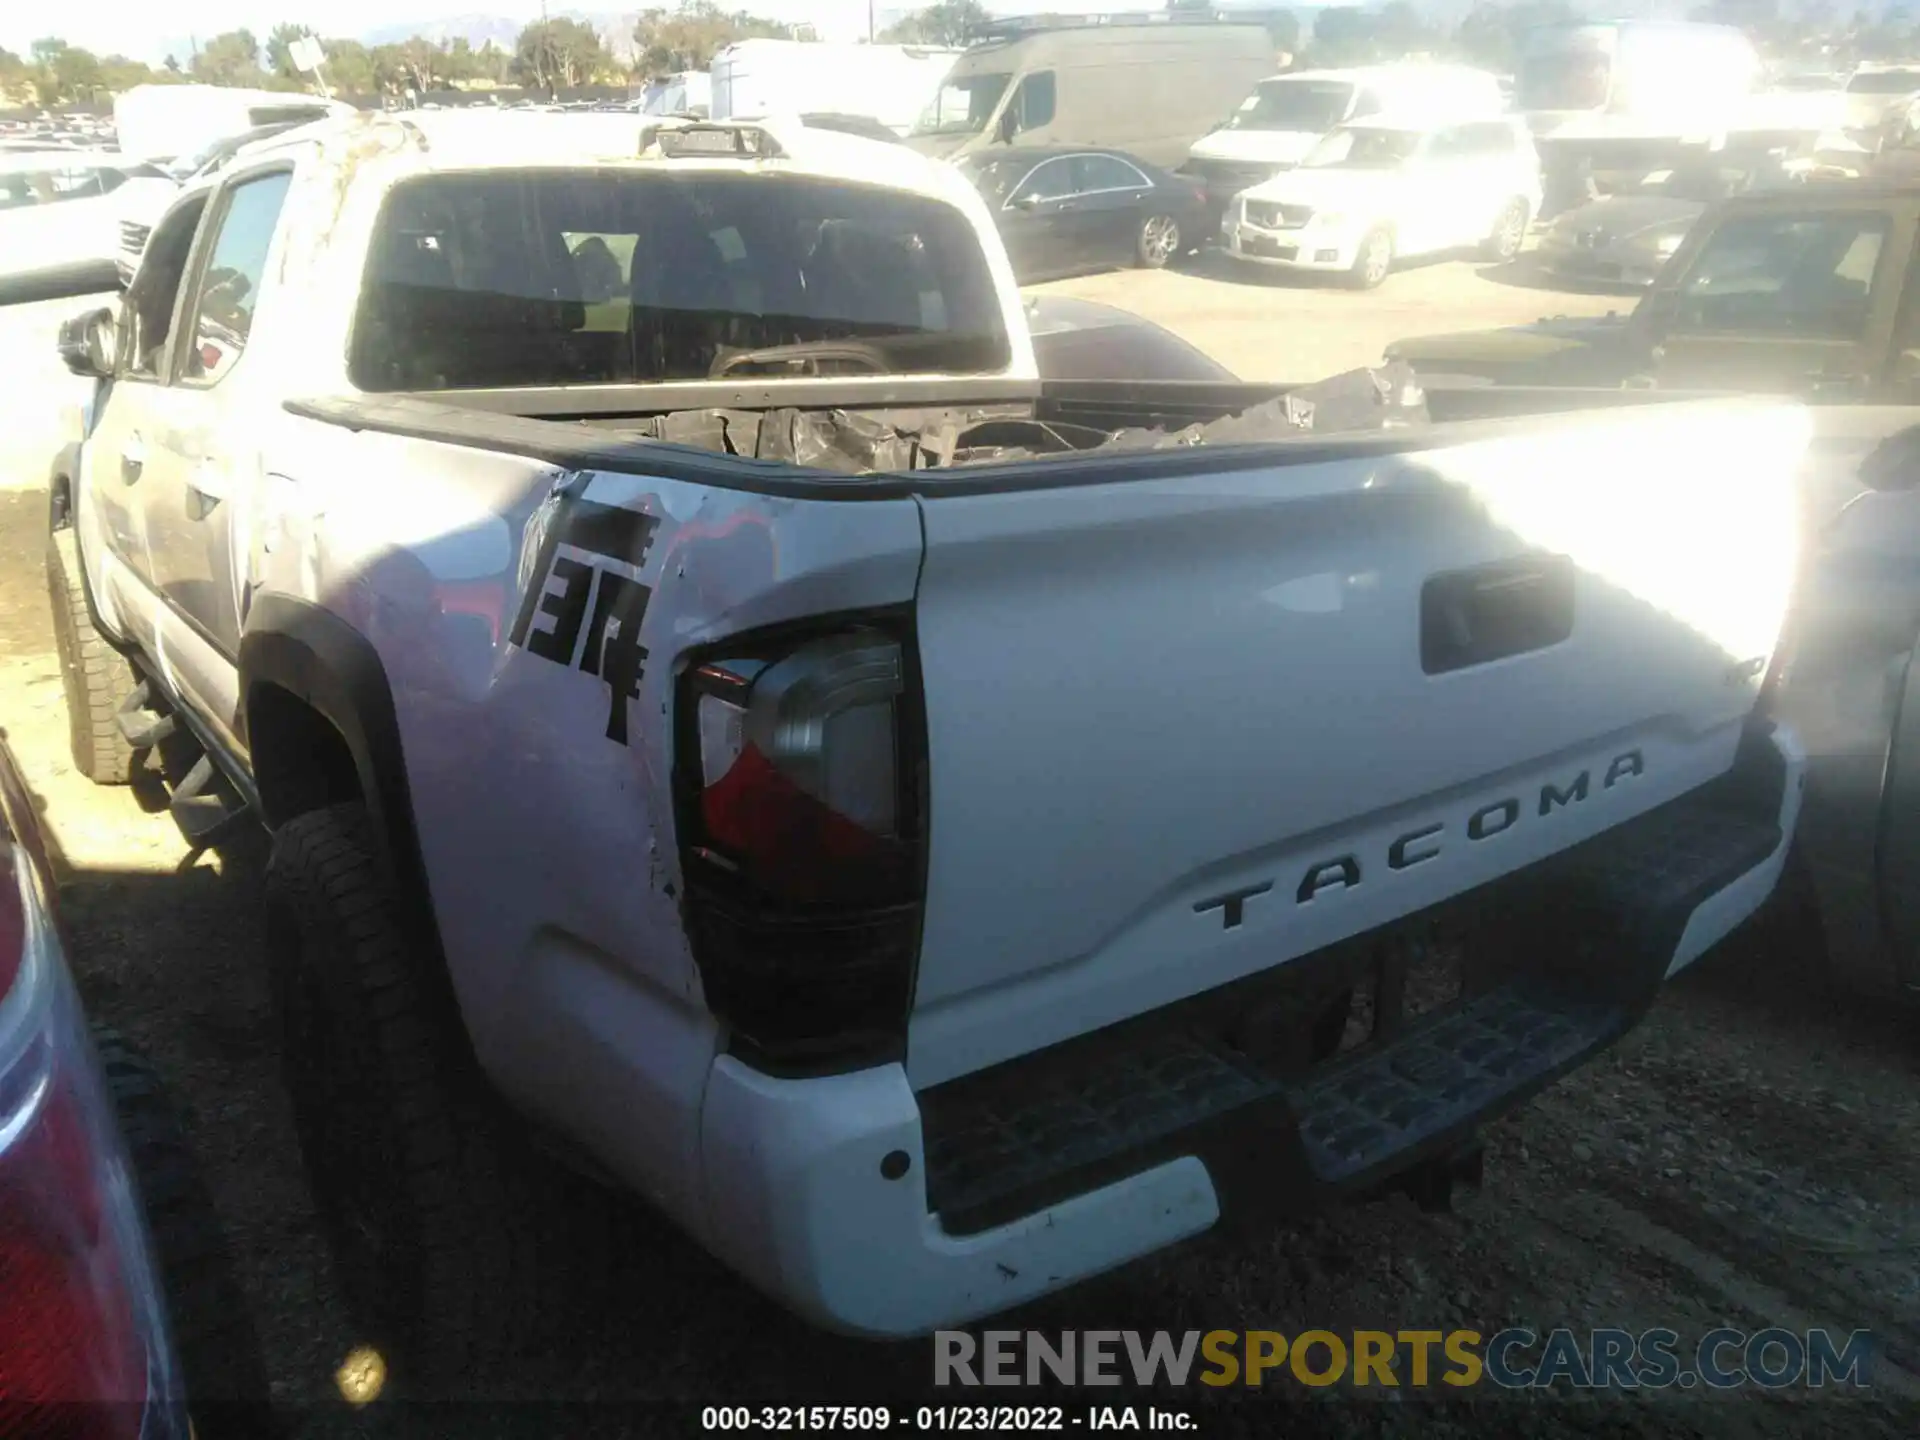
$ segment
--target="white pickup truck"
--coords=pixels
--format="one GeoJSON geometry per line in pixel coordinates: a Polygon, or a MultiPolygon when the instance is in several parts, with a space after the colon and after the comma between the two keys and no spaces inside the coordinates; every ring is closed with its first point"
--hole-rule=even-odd
{"type": "Polygon", "coordinates": [[[474,1365],[525,1315],[514,1155],[531,1133],[643,1195],[752,1282],[823,1326],[907,1336],[994,1313],[1247,1213],[1367,1191],[1467,1153],[1476,1128],[1620,1037],[1674,973],[1752,913],[1773,887],[1797,812],[1799,752],[1762,703],[1794,565],[1793,477],[1808,438],[1797,406],[1734,402],[1304,435],[1273,387],[1042,382],[993,220],[959,173],[899,147],[775,122],[640,137],[631,118],[445,113],[271,140],[159,220],[122,309],[70,327],[69,363],[101,378],[84,441],[54,468],[50,561],[80,768],[121,781],[149,749],[187,746],[173,809],[200,840],[256,814],[274,835],[267,880],[294,1109],[351,1292],[417,1365],[474,1365]]]}

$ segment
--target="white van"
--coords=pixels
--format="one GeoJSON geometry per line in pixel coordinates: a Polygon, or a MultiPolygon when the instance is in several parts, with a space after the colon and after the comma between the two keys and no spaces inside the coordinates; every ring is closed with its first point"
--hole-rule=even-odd
{"type": "Polygon", "coordinates": [[[1216,218],[1235,194],[1301,162],[1328,133],[1346,123],[1388,113],[1404,119],[1423,118],[1439,121],[1501,114],[1507,103],[1498,77],[1489,72],[1451,64],[1410,62],[1380,66],[1292,72],[1261,79],[1232,116],[1193,145],[1180,171],[1203,184],[1216,218]]]}
{"type": "Polygon", "coordinates": [[[712,119],[759,119],[774,115],[824,113],[871,117],[903,137],[933,98],[961,50],[935,47],[749,39],[727,46],[714,56],[710,70],[712,119]]]}

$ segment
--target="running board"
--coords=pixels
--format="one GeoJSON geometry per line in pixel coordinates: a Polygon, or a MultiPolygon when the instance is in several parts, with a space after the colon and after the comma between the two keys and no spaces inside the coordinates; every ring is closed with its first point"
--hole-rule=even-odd
{"type": "Polygon", "coordinates": [[[209,756],[203,752],[169,797],[169,811],[192,849],[186,862],[189,866],[204,851],[229,836],[250,818],[252,811],[242,799],[223,793],[220,775],[209,756]]]}
{"type": "Polygon", "coordinates": [[[142,680],[138,683],[122,702],[115,716],[116,727],[130,748],[138,752],[152,749],[176,733],[177,721],[172,714],[154,709],[150,682],[142,680]]]}

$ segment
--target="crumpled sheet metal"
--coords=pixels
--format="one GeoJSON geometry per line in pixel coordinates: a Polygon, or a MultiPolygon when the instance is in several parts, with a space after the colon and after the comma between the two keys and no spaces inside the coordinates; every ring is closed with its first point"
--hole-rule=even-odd
{"type": "Polygon", "coordinates": [[[659,417],[647,429],[655,438],[741,456],[851,474],[911,471],[976,463],[1017,461],[1045,455],[1083,454],[1258,443],[1294,435],[1373,431],[1425,424],[1430,420],[1424,396],[1410,364],[1394,361],[1382,367],[1354,370],[1298,389],[1238,413],[1175,430],[1124,428],[1089,446],[1086,439],[1099,433],[976,409],[899,411],[890,418],[843,410],[776,409],[763,412],[718,409],[676,412],[659,417]]]}

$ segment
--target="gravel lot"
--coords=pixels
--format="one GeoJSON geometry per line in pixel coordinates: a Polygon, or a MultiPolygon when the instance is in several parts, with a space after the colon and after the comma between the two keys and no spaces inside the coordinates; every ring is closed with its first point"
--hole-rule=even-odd
{"type": "MultiPolygon", "coordinates": [[[[1288,1434],[1910,1436],[1920,1415],[1920,1052],[1914,1018],[1831,989],[1788,925],[1738,937],[1676,986],[1625,1044],[1489,1133],[1486,1186],[1453,1215],[1423,1215],[1404,1199],[1350,1209],[1239,1245],[1211,1237],[1038,1306],[1012,1322],[1034,1328],[1329,1328],[1669,1327],[1691,1341],[1715,1326],[1871,1329],[1884,1347],[1869,1399],[1829,1392],[1704,1398],[1698,1393],[1458,1400],[1437,1415],[1427,1406],[1335,1391],[1288,1409],[1288,1434]]],[[[71,773],[41,565],[44,466],[76,388],[50,369],[15,384],[3,452],[9,488],[0,491],[0,720],[44,806],[68,873],[64,901],[90,1010],[142,1042],[179,1087],[237,1248],[280,1395],[301,1434],[482,1433],[481,1424],[535,1434],[677,1434],[699,1429],[699,1406],[747,1399],[852,1403],[921,1389],[931,1368],[926,1345],[872,1346],[825,1338],[789,1319],[636,1207],[617,1206],[617,1251],[568,1297],[556,1339],[509,1375],[476,1377],[470,1394],[600,1402],[589,1409],[376,1406],[354,1414],[336,1402],[333,1374],[356,1340],[337,1303],[305,1189],[278,1075],[254,899],[258,854],[211,856],[176,874],[184,849],[170,822],[127,791],[96,790],[71,773]]],[[[1524,280],[1447,262],[1400,274],[1373,296],[1185,273],[1098,275],[1054,288],[1131,307],[1182,333],[1248,378],[1310,378],[1368,362],[1400,334],[1610,308],[1621,300],[1546,294],[1524,280]]],[[[1274,1432],[1293,1386],[1230,1406],[1209,1393],[1159,1399],[1200,1413],[1202,1433],[1274,1432]]],[[[0,353],[46,355],[52,322],[77,304],[0,319],[0,353]]]]}

